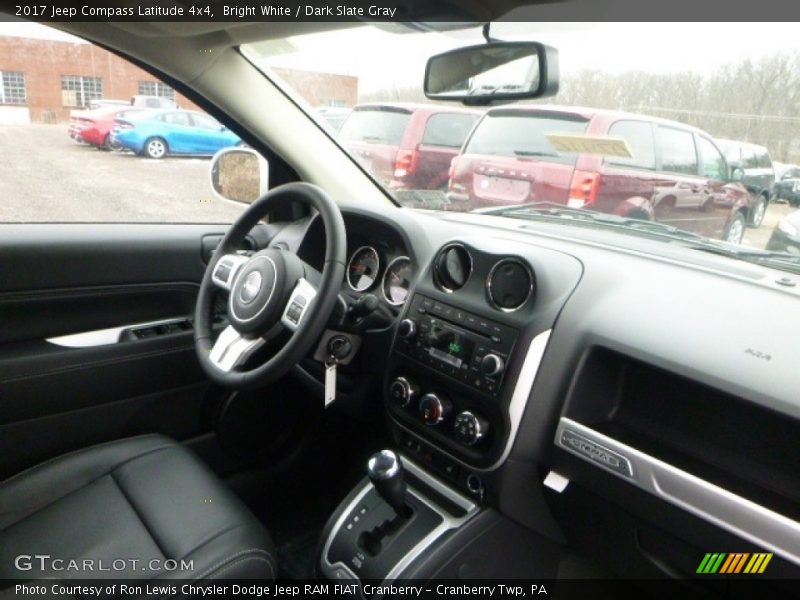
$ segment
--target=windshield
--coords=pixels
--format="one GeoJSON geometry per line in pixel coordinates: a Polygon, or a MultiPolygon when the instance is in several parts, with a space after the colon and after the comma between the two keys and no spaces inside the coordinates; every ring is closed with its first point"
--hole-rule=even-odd
{"type": "Polygon", "coordinates": [[[692,234],[681,239],[711,240],[789,255],[800,255],[800,240],[791,235],[794,208],[800,205],[800,186],[780,184],[784,175],[800,168],[800,97],[794,92],[800,84],[800,44],[788,24],[692,23],[682,25],[681,45],[666,53],[656,43],[672,25],[664,23],[494,23],[492,35],[503,40],[536,40],[559,49],[560,91],[555,97],[484,108],[427,100],[421,86],[428,57],[483,40],[478,29],[420,33],[365,25],[243,45],[243,54],[280,85],[402,206],[456,212],[477,212],[527,219],[538,219],[544,206],[550,219],[553,207],[621,217],[586,221],[585,226],[614,226],[633,235],[682,232],[692,234]],[[648,221],[654,227],[633,227],[634,221],[648,221]],[[580,147],[563,143],[578,139],[580,147]]]}

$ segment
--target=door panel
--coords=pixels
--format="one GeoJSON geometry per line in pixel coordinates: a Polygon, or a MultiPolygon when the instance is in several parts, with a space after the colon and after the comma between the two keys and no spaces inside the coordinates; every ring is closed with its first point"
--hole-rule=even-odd
{"type": "MultiPolygon", "coordinates": [[[[184,440],[208,432],[212,421],[202,415],[219,395],[203,374],[196,359],[190,325],[196,295],[209,253],[209,242],[224,234],[226,225],[0,225],[0,456],[0,479],[57,454],[96,443],[148,432],[159,432],[184,440]],[[113,336],[95,336],[87,346],[48,341],[59,336],[81,334],[112,328],[113,336]],[[137,327],[155,321],[155,326],[137,327]],[[169,325],[157,326],[166,319],[169,325]]],[[[277,228],[265,225],[255,228],[247,242],[249,248],[264,248],[277,228]]]]}

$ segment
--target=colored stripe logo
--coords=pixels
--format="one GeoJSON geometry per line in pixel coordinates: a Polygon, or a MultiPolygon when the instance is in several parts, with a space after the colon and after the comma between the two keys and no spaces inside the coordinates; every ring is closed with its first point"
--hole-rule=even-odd
{"type": "Polygon", "coordinates": [[[699,574],[761,574],[765,572],[767,566],[773,557],[773,553],[706,553],[696,571],[699,574]]]}

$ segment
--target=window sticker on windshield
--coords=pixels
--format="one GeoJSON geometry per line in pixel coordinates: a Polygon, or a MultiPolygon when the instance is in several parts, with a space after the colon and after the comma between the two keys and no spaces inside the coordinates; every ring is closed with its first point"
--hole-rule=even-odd
{"type": "Polygon", "coordinates": [[[634,158],[626,139],[618,137],[563,134],[545,134],[548,140],[556,151],[567,153],[577,153],[598,155],[608,157],[634,158]]]}

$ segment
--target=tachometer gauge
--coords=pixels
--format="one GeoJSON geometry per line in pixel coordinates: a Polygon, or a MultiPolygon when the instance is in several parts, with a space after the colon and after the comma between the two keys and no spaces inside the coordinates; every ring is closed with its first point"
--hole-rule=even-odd
{"type": "Polygon", "coordinates": [[[351,257],[348,264],[347,275],[347,282],[352,289],[358,292],[363,292],[372,287],[378,276],[380,265],[380,260],[377,252],[373,247],[367,246],[363,246],[355,251],[351,257]]]}
{"type": "Polygon", "coordinates": [[[397,257],[388,265],[383,279],[382,290],[386,301],[395,306],[400,306],[406,301],[412,282],[412,268],[410,259],[407,257],[397,257]]]}

